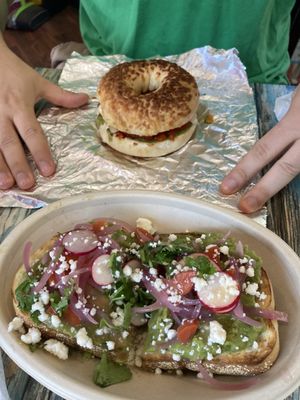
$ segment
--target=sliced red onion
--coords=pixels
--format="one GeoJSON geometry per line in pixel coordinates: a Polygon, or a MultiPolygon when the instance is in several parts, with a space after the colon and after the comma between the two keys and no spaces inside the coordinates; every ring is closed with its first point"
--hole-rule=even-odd
{"type": "Polygon", "coordinates": [[[145,313],[154,311],[162,307],[161,303],[158,301],[156,301],[150,305],[142,307],[133,307],[132,310],[133,312],[138,313],[145,313]]]}
{"type": "Polygon", "coordinates": [[[63,244],[66,250],[72,253],[78,254],[82,254],[90,252],[96,248],[98,243],[98,239],[95,233],[91,231],[87,230],[74,230],[65,234],[63,240],[63,244]]]}
{"type": "Polygon", "coordinates": [[[239,240],[236,244],[236,246],[235,253],[237,257],[242,258],[244,257],[244,247],[241,241],[239,240]]]}
{"type": "Polygon", "coordinates": [[[223,244],[224,244],[229,237],[230,237],[231,233],[230,229],[220,240],[219,242],[223,244]]]}
{"type": "Polygon", "coordinates": [[[159,291],[154,287],[152,277],[151,279],[150,275],[145,275],[147,276],[143,276],[142,281],[147,290],[152,294],[161,305],[162,306],[166,307],[171,311],[175,313],[181,310],[179,308],[173,304],[168,301],[168,294],[163,290],[159,291]]]}
{"type": "MultiPolygon", "coordinates": [[[[41,291],[44,287],[47,284],[48,280],[54,271],[55,271],[59,264],[58,258],[59,258],[63,250],[62,246],[54,246],[52,250],[53,253],[52,260],[44,272],[38,284],[38,285],[33,288],[33,293],[37,293],[41,291]]],[[[51,253],[51,252],[52,251],[48,252],[51,253]]]]}
{"type": "Polygon", "coordinates": [[[196,306],[200,304],[201,306],[201,303],[199,299],[191,299],[184,297],[182,297],[182,304],[187,305],[192,305],[196,306]]]}
{"type": "Polygon", "coordinates": [[[100,235],[107,235],[113,233],[118,230],[123,230],[127,232],[128,233],[132,233],[136,229],[129,224],[123,221],[113,218],[104,218],[103,220],[104,224],[109,224],[108,226],[104,226],[102,230],[101,228],[98,233],[100,235]]]}
{"type": "Polygon", "coordinates": [[[29,272],[31,272],[30,260],[30,256],[32,247],[32,242],[28,241],[27,243],[26,241],[23,251],[23,260],[24,266],[28,275],[29,272]]]}
{"type": "Polygon", "coordinates": [[[260,327],[261,325],[261,323],[247,316],[245,312],[242,304],[240,300],[235,308],[231,313],[234,315],[235,319],[236,318],[242,322],[246,323],[248,325],[256,327],[260,327]]]}
{"type": "Polygon", "coordinates": [[[282,321],[283,322],[288,322],[288,314],[285,312],[274,310],[267,309],[263,309],[258,307],[245,307],[246,312],[266,319],[282,321]]]}
{"type": "Polygon", "coordinates": [[[99,285],[95,283],[91,276],[90,278],[89,278],[87,283],[94,288],[100,291],[104,290],[103,289],[102,285],[99,285]]]}
{"type": "Polygon", "coordinates": [[[76,225],[75,224],[74,230],[91,230],[92,232],[93,228],[93,225],[89,223],[80,223],[76,225]]]}
{"type": "Polygon", "coordinates": [[[185,306],[178,306],[179,309],[176,313],[176,315],[182,319],[192,319],[192,316],[194,312],[195,308],[194,306],[189,306],[191,307],[185,306]]]}
{"type": "Polygon", "coordinates": [[[199,304],[195,306],[193,311],[191,315],[191,319],[198,319],[200,317],[201,313],[202,306],[203,305],[199,304]]]}
{"type": "Polygon", "coordinates": [[[58,265],[58,262],[51,262],[47,269],[46,270],[43,274],[38,284],[38,285],[33,288],[33,293],[38,293],[44,288],[53,272],[55,271],[58,265]]]}
{"type": "Polygon", "coordinates": [[[87,267],[79,269],[77,269],[71,272],[67,275],[62,276],[62,277],[59,281],[55,286],[55,288],[59,287],[60,285],[65,286],[69,280],[70,279],[73,277],[76,277],[80,275],[89,272],[90,274],[91,270],[91,269],[87,267]]]}
{"type": "Polygon", "coordinates": [[[152,235],[146,231],[140,228],[137,228],[135,231],[136,235],[140,242],[145,243],[147,243],[154,240],[154,239],[153,235],[152,235]]]}
{"type": "Polygon", "coordinates": [[[98,322],[88,313],[90,312],[85,313],[82,308],[76,308],[76,303],[77,305],[78,300],[74,292],[72,296],[71,295],[70,306],[71,310],[74,312],[82,322],[85,321],[89,322],[93,324],[98,324],[98,322]]]}
{"type": "Polygon", "coordinates": [[[241,390],[246,389],[253,385],[258,383],[259,379],[257,377],[251,378],[247,378],[241,382],[226,382],[218,380],[212,376],[210,374],[202,364],[201,362],[198,362],[197,365],[198,370],[201,375],[202,376],[197,375],[198,377],[203,379],[206,382],[215,388],[225,390],[241,390]]]}

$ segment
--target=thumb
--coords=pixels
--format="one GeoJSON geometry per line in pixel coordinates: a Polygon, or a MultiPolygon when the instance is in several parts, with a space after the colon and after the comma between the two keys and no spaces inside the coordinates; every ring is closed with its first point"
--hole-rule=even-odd
{"type": "Polygon", "coordinates": [[[76,108],[81,106],[87,104],[89,100],[89,96],[84,93],[76,93],[62,89],[62,88],[50,82],[45,79],[43,79],[42,85],[41,96],[48,101],[55,105],[56,105],[68,108],[76,108]]]}

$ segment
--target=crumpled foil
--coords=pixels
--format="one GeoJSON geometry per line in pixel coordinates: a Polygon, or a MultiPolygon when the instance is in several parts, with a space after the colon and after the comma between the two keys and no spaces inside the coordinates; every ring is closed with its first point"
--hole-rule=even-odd
{"type": "MultiPolygon", "coordinates": [[[[98,102],[96,98],[96,90],[100,79],[113,66],[129,59],[122,55],[105,56],[101,57],[73,55],[66,63],[60,78],[59,84],[66,89],[78,92],[82,91],[90,94],[90,103],[81,109],[71,110],[54,107],[45,109],[38,118],[49,141],[57,166],[57,173],[51,178],[41,177],[36,170],[36,186],[29,192],[16,189],[0,193],[0,206],[14,206],[30,208],[44,207],[47,203],[72,195],[105,190],[150,190],[183,194],[238,211],[237,204],[240,195],[222,196],[219,192],[219,185],[223,178],[243,155],[247,153],[258,137],[258,131],[253,93],[248,83],[245,68],[241,62],[235,49],[219,50],[207,46],[178,55],[164,57],[170,61],[175,62],[190,72],[195,78],[200,89],[199,125],[192,139],[184,147],[170,155],[157,158],[136,158],[119,153],[102,144],[96,133],[95,121],[98,113],[98,102]],[[213,123],[205,123],[205,117],[208,112],[213,115],[213,123]]],[[[264,209],[252,217],[265,226],[266,210],[264,209]]]]}

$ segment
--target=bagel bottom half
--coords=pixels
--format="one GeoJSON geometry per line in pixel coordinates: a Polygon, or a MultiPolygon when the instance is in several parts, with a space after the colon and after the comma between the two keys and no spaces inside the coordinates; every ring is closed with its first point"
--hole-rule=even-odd
{"type": "Polygon", "coordinates": [[[162,141],[144,141],[140,139],[134,139],[127,137],[120,138],[115,134],[111,132],[106,124],[100,125],[98,133],[102,141],[115,150],[127,155],[139,157],[157,157],[166,155],[172,153],[185,145],[191,138],[197,126],[197,121],[192,121],[191,125],[178,134],[172,139],[166,139],[162,141]]]}

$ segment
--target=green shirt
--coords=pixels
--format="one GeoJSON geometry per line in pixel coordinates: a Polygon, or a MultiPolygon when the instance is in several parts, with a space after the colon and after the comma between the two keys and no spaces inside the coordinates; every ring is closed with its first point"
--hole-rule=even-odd
{"type": "Polygon", "coordinates": [[[261,82],[286,83],[286,74],[289,64],[288,46],[290,23],[290,13],[295,0],[81,0],[80,17],[81,33],[88,48],[94,55],[123,54],[135,59],[141,59],[158,55],[162,56],[181,53],[191,49],[208,45],[217,48],[229,49],[234,47],[239,50],[239,55],[246,68],[250,82],[261,82]]]}

